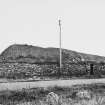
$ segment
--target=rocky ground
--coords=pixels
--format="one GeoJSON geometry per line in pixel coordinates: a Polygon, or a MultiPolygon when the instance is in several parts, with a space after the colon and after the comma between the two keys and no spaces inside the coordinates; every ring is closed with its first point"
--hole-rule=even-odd
{"type": "Polygon", "coordinates": [[[91,84],[89,85],[76,85],[69,88],[65,87],[56,87],[56,86],[52,88],[48,87],[49,88],[35,88],[25,89],[14,91],[8,91],[10,90],[0,92],[0,104],[3,105],[105,105],[105,84],[91,84]]]}

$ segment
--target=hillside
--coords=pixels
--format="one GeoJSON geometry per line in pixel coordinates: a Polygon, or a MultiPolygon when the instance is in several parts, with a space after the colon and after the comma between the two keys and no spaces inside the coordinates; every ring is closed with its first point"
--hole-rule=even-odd
{"type": "MultiPolygon", "coordinates": [[[[59,63],[59,49],[57,48],[44,48],[28,45],[23,45],[15,44],[10,46],[2,52],[0,56],[0,61],[3,62],[3,61],[6,62],[20,62],[35,63],[48,63],[46,62],[53,63],[59,63]]],[[[69,57],[68,59],[72,61],[70,62],[85,61],[97,61],[95,62],[105,61],[105,57],[95,55],[85,54],[74,51],[63,49],[62,53],[63,57],[63,61],[65,58],[65,56],[69,57]]]]}

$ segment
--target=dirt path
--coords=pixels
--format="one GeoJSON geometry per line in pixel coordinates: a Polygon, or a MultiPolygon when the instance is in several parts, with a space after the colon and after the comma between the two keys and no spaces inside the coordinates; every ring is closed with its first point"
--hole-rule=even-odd
{"type": "Polygon", "coordinates": [[[69,87],[73,85],[77,85],[88,84],[101,83],[105,83],[105,79],[79,79],[77,80],[57,80],[47,81],[43,81],[29,82],[16,82],[4,83],[0,83],[0,91],[4,90],[8,90],[6,89],[11,90],[19,90],[23,88],[27,88],[42,87],[48,87],[59,86],[64,87],[62,86],[69,87]]]}

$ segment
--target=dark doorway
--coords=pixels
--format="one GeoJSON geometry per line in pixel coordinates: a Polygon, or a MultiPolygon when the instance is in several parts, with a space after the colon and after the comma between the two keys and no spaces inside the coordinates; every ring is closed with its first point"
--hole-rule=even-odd
{"type": "Polygon", "coordinates": [[[90,75],[94,75],[94,64],[91,63],[90,66],[90,75]]]}

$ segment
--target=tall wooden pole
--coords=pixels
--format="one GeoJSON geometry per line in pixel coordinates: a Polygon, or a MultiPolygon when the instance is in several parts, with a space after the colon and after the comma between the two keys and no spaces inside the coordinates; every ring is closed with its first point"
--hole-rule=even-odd
{"type": "Polygon", "coordinates": [[[61,32],[61,20],[59,20],[59,30],[60,28],[59,36],[59,40],[60,50],[59,48],[60,52],[60,72],[62,68],[62,48],[61,43],[62,39],[61,32]]]}

